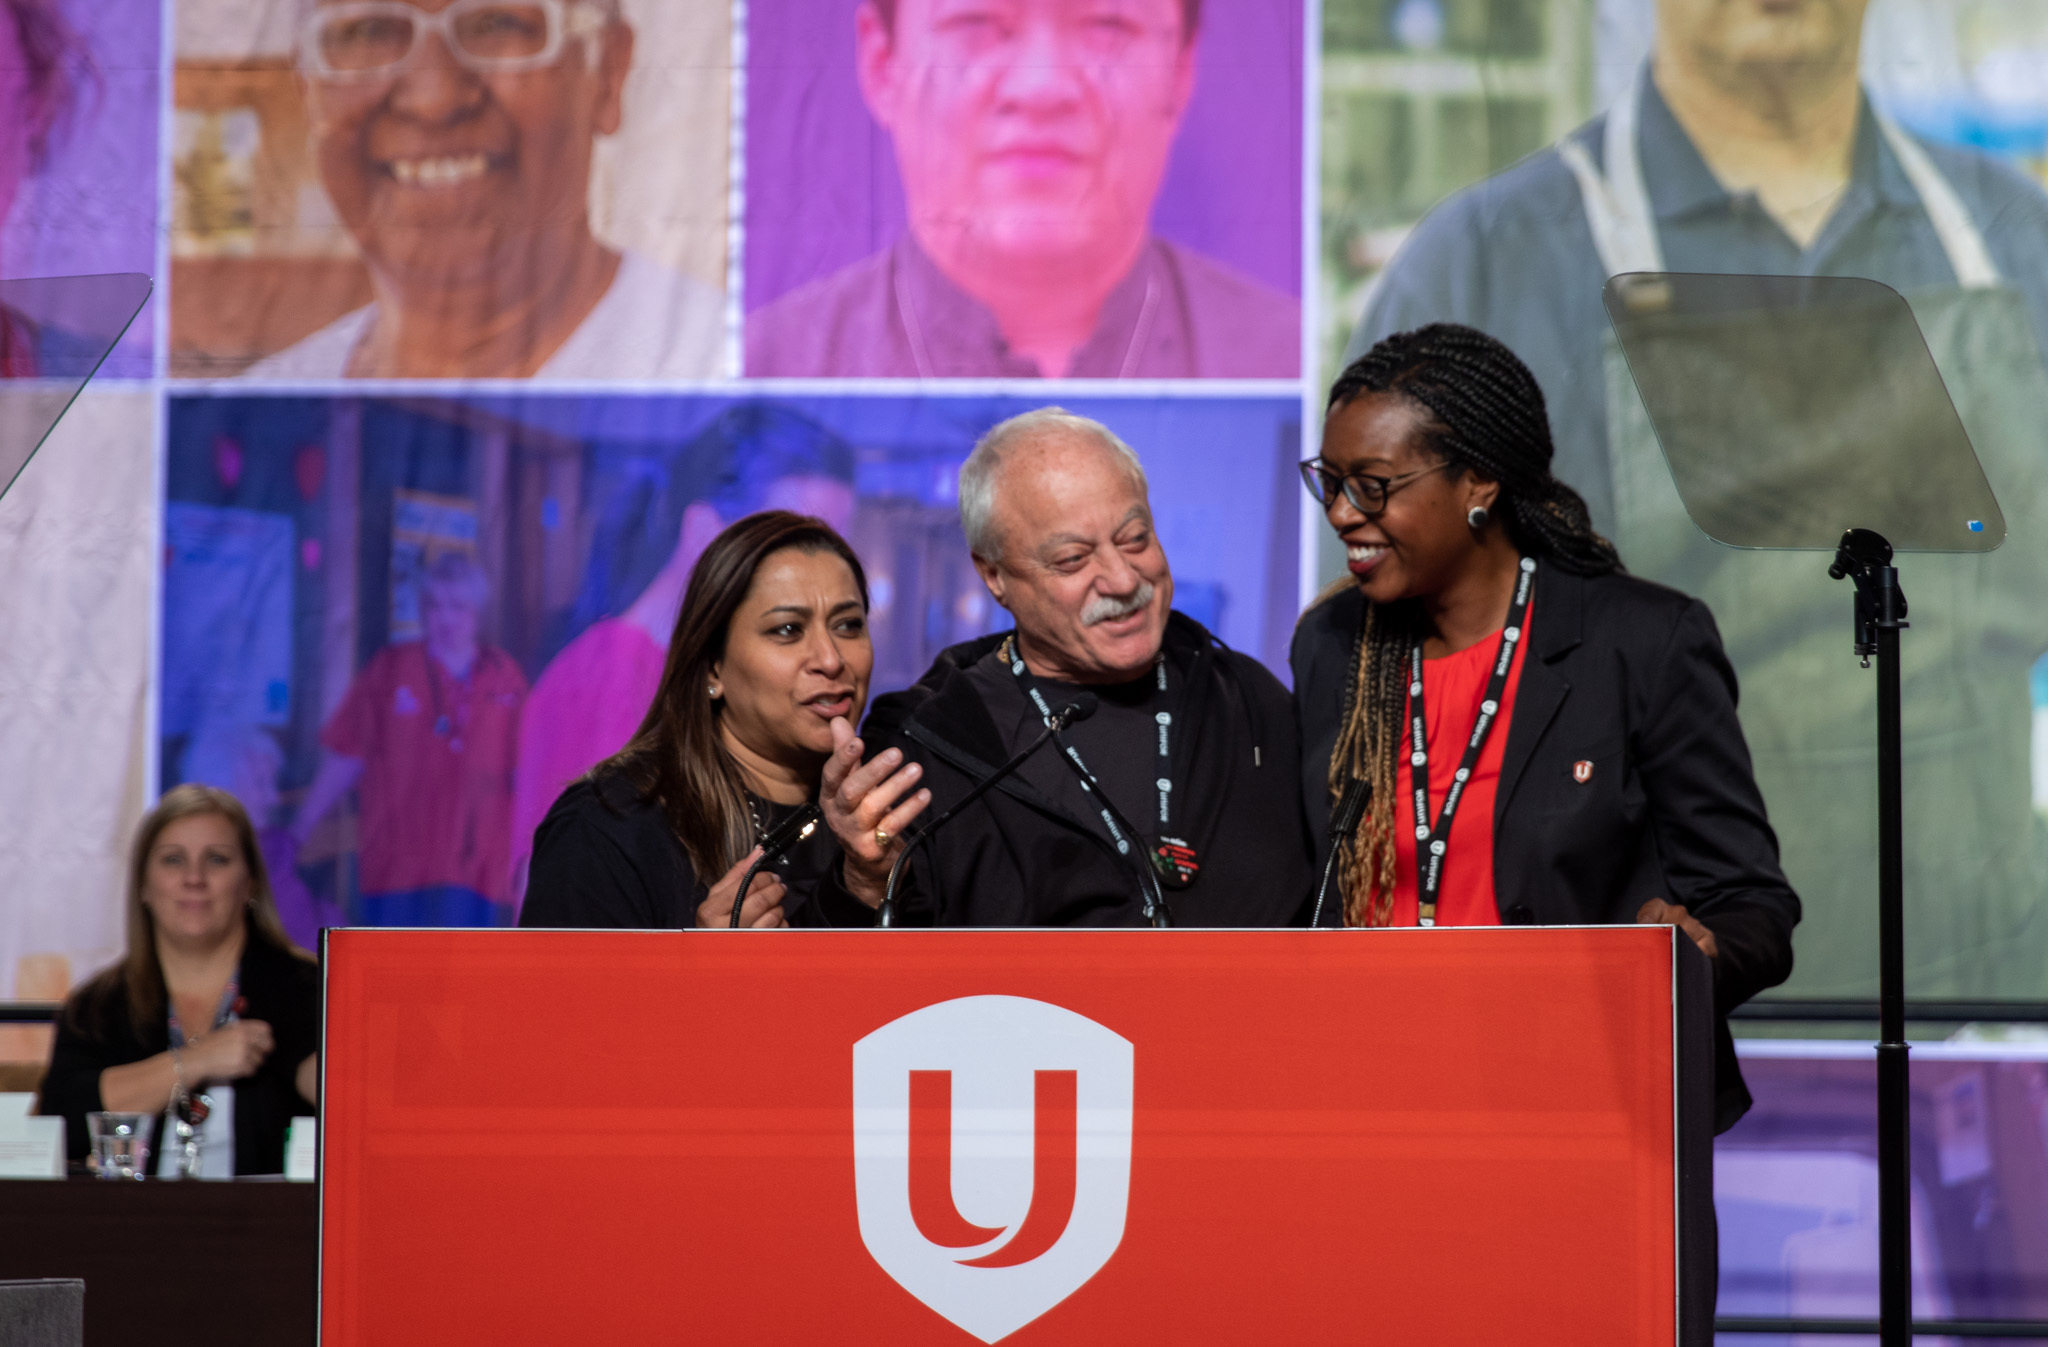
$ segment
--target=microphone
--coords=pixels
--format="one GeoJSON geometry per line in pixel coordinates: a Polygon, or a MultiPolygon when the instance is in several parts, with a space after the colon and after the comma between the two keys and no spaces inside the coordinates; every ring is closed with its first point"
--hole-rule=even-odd
{"type": "Polygon", "coordinates": [[[1088,793],[1097,801],[1116,827],[1127,838],[1139,876],[1139,894],[1148,924],[1157,930],[1172,927],[1171,915],[1150,860],[1144,853],[1144,839],[1115,806],[1090,772],[1067,751],[1065,744],[1061,742],[1061,759],[1076,776],[1088,793]]]}
{"type": "Polygon", "coordinates": [[[760,870],[780,857],[797,843],[810,837],[824,817],[815,803],[808,803],[762,838],[762,855],[752,863],[742,877],[732,906],[729,929],[739,929],[743,904],[749,887],[760,870]]]}
{"type": "Polygon", "coordinates": [[[1082,689],[1067,703],[1048,717],[1044,729],[1024,748],[979,781],[958,801],[923,827],[902,850],[892,867],[877,918],[877,927],[893,927],[895,923],[895,897],[902,873],[911,853],[960,812],[1017,769],[1061,729],[1085,719],[1094,713],[1100,703],[1094,693],[1082,689]]]}
{"type": "Polygon", "coordinates": [[[1339,857],[1342,841],[1354,833],[1370,801],[1373,790],[1370,780],[1353,776],[1346,783],[1332,812],[1328,833],[1331,849],[1323,870],[1312,914],[1311,930],[1318,926],[1324,899],[1339,857]]]}

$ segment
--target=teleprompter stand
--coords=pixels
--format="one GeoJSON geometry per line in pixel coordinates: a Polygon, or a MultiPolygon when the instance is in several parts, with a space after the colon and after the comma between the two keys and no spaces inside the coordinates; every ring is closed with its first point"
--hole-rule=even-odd
{"type": "Polygon", "coordinates": [[[1883,1347],[1901,1347],[1910,1342],[1911,1301],[1909,1048],[1904,1038],[1902,746],[1901,742],[1900,633],[1907,625],[1907,605],[1889,541],[1874,531],[1852,527],[1844,533],[1828,573],[1833,578],[1854,581],[1855,652],[1866,668],[1876,659],[1877,697],[1879,829],[1880,1036],[1877,1048],[1879,1197],[1880,1327],[1883,1347]]]}
{"type": "MultiPolygon", "coordinates": [[[[1861,279],[1634,273],[1611,278],[1602,298],[1685,513],[1709,540],[1741,549],[1834,551],[1828,575],[1854,581],[1854,653],[1876,672],[1880,1040],[1878,1044],[1879,1318],[1882,1347],[1907,1347],[1911,1340],[1909,1057],[1904,1037],[1903,842],[1900,634],[1909,624],[1893,550],[1983,553],[2004,542],[2004,520],[1908,304],[1887,286],[1861,279]]],[[[1655,577],[1693,588],[1718,564],[1695,548],[1687,564],[1655,577]]]]}

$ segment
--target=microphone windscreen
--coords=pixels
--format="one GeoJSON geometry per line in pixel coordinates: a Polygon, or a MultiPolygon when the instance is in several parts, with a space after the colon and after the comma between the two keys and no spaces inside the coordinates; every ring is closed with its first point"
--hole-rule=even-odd
{"type": "Polygon", "coordinates": [[[1348,780],[1332,813],[1329,835],[1332,840],[1342,839],[1354,833],[1372,795],[1372,785],[1366,778],[1354,777],[1348,780]]]}
{"type": "Polygon", "coordinates": [[[1091,716],[1098,708],[1099,700],[1096,694],[1084,689],[1075,693],[1070,701],[1060,712],[1063,725],[1070,726],[1091,716]]]}
{"type": "Polygon", "coordinates": [[[761,839],[764,861],[774,861],[798,843],[808,837],[823,820],[823,815],[815,803],[808,804],[785,820],[761,839]]]}

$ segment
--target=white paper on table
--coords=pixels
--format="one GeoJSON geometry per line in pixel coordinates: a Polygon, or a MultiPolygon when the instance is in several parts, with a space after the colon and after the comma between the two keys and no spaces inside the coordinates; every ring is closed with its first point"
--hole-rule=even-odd
{"type": "Polygon", "coordinates": [[[26,1117],[8,1115],[0,1118],[0,1179],[61,1179],[65,1177],[65,1120],[60,1117],[26,1117]]]}
{"type": "Polygon", "coordinates": [[[288,1131],[285,1164],[285,1178],[291,1181],[313,1181],[316,1176],[318,1145],[317,1120],[309,1116],[293,1117],[288,1131]]]}

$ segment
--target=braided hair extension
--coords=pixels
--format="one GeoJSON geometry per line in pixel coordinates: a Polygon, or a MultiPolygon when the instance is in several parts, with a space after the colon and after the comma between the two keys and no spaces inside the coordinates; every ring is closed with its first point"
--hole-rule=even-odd
{"type": "MultiPolygon", "coordinates": [[[[1455,477],[1472,471],[1501,485],[1494,511],[1517,550],[1571,575],[1604,575],[1622,568],[1614,546],[1594,530],[1584,500],[1549,471],[1554,450],[1542,391],[1530,371],[1504,344],[1474,329],[1453,324],[1436,324],[1389,336],[1344,370],[1331,389],[1325,414],[1334,413],[1362,395],[1392,392],[1427,411],[1426,442],[1455,477]]],[[[1349,780],[1363,776],[1374,787],[1370,806],[1352,836],[1341,843],[1340,869],[1346,925],[1387,925],[1393,917],[1397,754],[1404,748],[1408,657],[1419,634],[1413,605],[1367,604],[1347,675],[1342,722],[1328,772],[1333,801],[1349,780]]]]}

